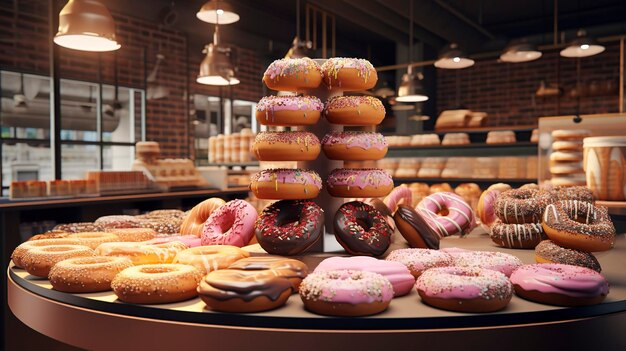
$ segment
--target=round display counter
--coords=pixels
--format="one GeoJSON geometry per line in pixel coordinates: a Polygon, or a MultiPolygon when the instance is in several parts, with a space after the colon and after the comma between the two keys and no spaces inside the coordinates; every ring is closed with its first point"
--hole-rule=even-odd
{"type": "MultiPolygon", "coordinates": [[[[596,255],[610,284],[610,294],[600,305],[571,308],[556,307],[531,302],[514,296],[507,308],[500,312],[483,314],[447,312],[424,305],[415,291],[406,296],[395,298],[386,312],[375,316],[356,318],[324,317],[306,311],[298,295],[292,295],[285,306],[276,310],[252,314],[231,314],[208,311],[200,298],[178,303],[158,305],[137,305],[120,302],[112,292],[84,294],[70,294],[52,290],[48,280],[36,278],[22,270],[11,266],[8,273],[8,304],[14,314],[30,328],[65,343],[91,350],[159,350],[164,349],[207,348],[222,350],[258,349],[263,350],[314,350],[355,349],[380,350],[394,346],[445,348],[450,347],[502,347],[508,350],[549,348],[552,344],[557,349],[591,347],[604,350],[626,350],[626,335],[623,328],[626,322],[626,240],[624,235],[618,235],[614,249],[596,255]]],[[[534,251],[502,249],[495,246],[486,235],[475,233],[465,238],[452,237],[442,240],[442,247],[459,247],[467,249],[501,251],[516,255],[525,263],[534,263],[534,251]]],[[[300,257],[312,271],[321,260],[334,254],[320,253],[300,257]]],[[[402,242],[393,248],[404,247],[402,242]]]]}

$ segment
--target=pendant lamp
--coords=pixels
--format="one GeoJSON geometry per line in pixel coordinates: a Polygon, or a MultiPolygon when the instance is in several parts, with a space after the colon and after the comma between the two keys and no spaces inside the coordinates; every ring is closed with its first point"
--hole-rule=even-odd
{"type": "Polygon", "coordinates": [[[435,61],[434,66],[438,68],[445,69],[461,69],[473,66],[475,62],[467,56],[464,52],[459,49],[458,44],[452,43],[445,47],[441,50],[437,61],[435,61]]]}
{"type": "Polygon", "coordinates": [[[204,4],[196,14],[197,18],[205,22],[216,24],[219,19],[219,24],[229,24],[237,22],[240,18],[238,14],[233,9],[232,5],[225,1],[214,0],[210,0],[204,4]]]}
{"type": "MultiPolygon", "coordinates": [[[[428,97],[425,92],[421,83],[423,76],[421,73],[414,74],[412,70],[412,66],[409,64],[407,71],[402,77],[402,81],[399,87],[397,96],[395,100],[399,102],[422,102],[428,100],[428,97]]],[[[413,46],[413,0],[410,1],[409,41],[409,63],[412,62],[413,46]]]]}
{"type": "Polygon", "coordinates": [[[525,40],[518,41],[514,41],[507,45],[503,51],[500,56],[500,60],[504,62],[513,63],[530,62],[538,59],[542,56],[542,52],[533,44],[525,40]]]}
{"type": "Polygon", "coordinates": [[[310,53],[309,53],[312,46],[312,41],[305,41],[300,39],[300,0],[296,0],[296,35],[293,40],[291,47],[285,56],[285,58],[298,58],[309,57],[310,53]]]}
{"type": "Polygon", "coordinates": [[[597,42],[594,38],[587,36],[585,29],[579,29],[577,33],[577,37],[569,43],[567,47],[560,51],[560,55],[564,57],[574,58],[587,57],[599,54],[605,51],[605,47],[597,42]]]}
{"type": "Polygon", "coordinates": [[[221,46],[219,42],[219,25],[216,24],[213,43],[207,44],[202,52],[206,55],[200,65],[199,74],[196,80],[198,83],[208,85],[222,86],[235,85],[240,83],[240,80],[235,77],[235,70],[231,60],[231,51],[229,47],[221,46]]]}
{"type": "Polygon", "coordinates": [[[59,13],[59,24],[58,31],[54,38],[54,42],[59,45],[67,48],[84,51],[100,52],[113,51],[118,49],[122,46],[116,41],[114,20],[106,7],[100,1],[94,0],[70,0],[59,13]]]}

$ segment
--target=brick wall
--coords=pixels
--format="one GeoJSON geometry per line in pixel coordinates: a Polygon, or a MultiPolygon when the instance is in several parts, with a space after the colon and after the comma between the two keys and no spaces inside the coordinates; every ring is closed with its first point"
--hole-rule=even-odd
{"type": "MultiPolygon", "coordinates": [[[[104,83],[114,84],[115,57],[117,56],[118,81],[120,85],[144,89],[144,75],[152,70],[159,52],[166,56],[158,72],[158,83],[167,87],[171,92],[166,98],[147,101],[147,139],[159,141],[164,157],[189,157],[191,129],[186,127],[186,87],[185,74],[189,76],[191,93],[218,95],[219,89],[196,84],[195,80],[202,57],[201,53],[192,53],[187,67],[188,40],[185,34],[173,30],[160,28],[158,24],[113,12],[117,27],[117,36],[122,48],[115,53],[89,53],[60,48],[61,77],[97,82],[99,67],[104,83]],[[144,64],[144,54],[147,59],[147,68],[144,64]]],[[[0,2],[0,46],[0,67],[10,70],[23,71],[45,75],[49,75],[49,45],[48,4],[43,1],[0,2]]],[[[266,63],[262,54],[243,48],[236,48],[241,83],[233,89],[234,98],[255,101],[262,97],[263,89],[261,79],[266,63]]],[[[211,35],[207,34],[207,43],[212,39],[211,35]]]]}
{"type": "MultiPolygon", "coordinates": [[[[537,124],[537,117],[570,114],[576,113],[578,101],[569,94],[576,85],[576,59],[560,57],[558,51],[546,52],[539,60],[526,63],[499,63],[494,59],[479,61],[471,68],[460,70],[437,70],[437,113],[447,109],[453,109],[460,104],[476,111],[485,111],[489,114],[488,125],[495,126],[537,124]],[[537,97],[534,95],[543,79],[547,83],[556,83],[558,79],[564,92],[559,96],[537,97]]],[[[609,43],[605,52],[595,56],[580,59],[581,86],[590,93],[584,93],[580,100],[580,114],[618,112],[619,56],[619,43],[609,43]],[[612,91],[596,95],[608,82],[612,83],[612,91]]]]}

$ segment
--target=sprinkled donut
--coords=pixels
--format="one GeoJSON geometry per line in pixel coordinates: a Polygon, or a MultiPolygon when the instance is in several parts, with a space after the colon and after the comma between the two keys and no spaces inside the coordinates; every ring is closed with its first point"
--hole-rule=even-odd
{"type": "Polygon", "coordinates": [[[329,89],[338,88],[344,91],[357,91],[370,89],[375,86],[378,79],[377,72],[369,61],[364,59],[336,57],[326,60],[321,67],[324,82],[329,89]]]}
{"type": "Polygon", "coordinates": [[[545,191],[529,189],[512,189],[501,193],[498,197],[495,204],[495,214],[505,223],[515,223],[519,224],[526,223],[537,223],[541,221],[541,217],[545,208],[549,203],[553,202],[553,198],[549,192],[545,191]]]}
{"type": "Polygon", "coordinates": [[[414,277],[417,278],[427,270],[436,267],[445,267],[453,264],[453,258],[447,253],[442,251],[427,249],[409,248],[407,249],[401,249],[393,250],[386,258],[386,260],[399,262],[406,266],[414,277]]]}
{"type": "Polygon", "coordinates": [[[175,263],[190,265],[196,268],[204,275],[212,271],[226,268],[236,261],[251,256],[248,252],[241,249],[235,246],[225,245],[210,245],[208,246],[201,246],[184,250],[177,253],[173,261],[175,263]]]}
{"type": "Polygon", "coordinates": [[[205,222],[201,236],[201,241],[203,245],[231,245],[241,247],[247,245],[254,235],[254,224],[257,218],[257,213],[255,207],[243,200],[237,199],[228,202],[213,212],[205,222]]]}
{"type": "Polygon", "coordinates": [[[192,298],[198,295],[196,288],[202,277],[201,273],[193,266],[178,264],[151,264],[131,267],[125,269],[115,276],[111,284],[112,289],[117,296],[119,300],[130,303],[143,304],[154,304],[169,303],[187,300],[192,298]]]}
{"type": "Polygon", "coordinates": [[[574,200],[565,200],[549,205],[545,208],[542,225],[547,236],[558,245],[568,248],[587,252],[604,251],[611,249],[613,246],[616,231],[605,207],[596,206],[591,203],[574,200]]]}
{"type": "Polygon", "coordinates": [[[541,223],[508,224],[504,223],[499,219],[496,220],[490,229],[490,236],[493,242],[502,247],[517,249],[534,249],[545,237],[545,235],[541,223]]]}
{"type": "Polygon", "coordinates": [[[559,187],[555,188],[556,196],[558,200],[576,200],[580,201],[593,203],[594,201],[593,193],[588,187],[584,186],[574,186],[570,187],[559,187]]]}
{"type": "Polygon", "coordinates": [[[94,223],[95,225],[100,226],[106,229],[109,228],[137,228],[141,227],[140,220],[134,216],[124,215],[110,215],[108,216],[103,216],[97,219],[94,223]]]}
{"type": "Polygon", "coordinates": [[[409,206],[401,204],[396,211],[393,218],[397,227],[401,234],[406,240],[410,247],[416,248],[439,249],[440,239],[439,234],[434,230],[430,226],[426,220],[412,208],[409,206]]]}
{"type": "Polygon", "coordinates": [[[11,256],[11,259],[16,267],[23,268],[24,266],[22,259],[24,255],[29,250],[36,247],[41,247],[55,245],[79,245],[80,243],[77,239],[57,238],[53,238],[51,239],[43,239],[39,240],[27,241],[17,246],[14,250],[11,256]]]}
{"type": "Polygon", "coordinates": [[[69,233],[88,232],[99,232],[104,231],[105,227],[102,225],[90,222],[81,222],[77,223],[60,224],[55,226],[51,231],[57,231],[69,233]]]}
{"type": "Polygon", "coordinates": [[[318,205],[311,201],[303,200],[282,200],[276,202],[265,208],[257,220],[255,227],[256,238],[263,249],[271,254],[284,255],[295,255],[304,252],[317,242],[320,238],[324,225],[324,212],[318,205]]]}
{"type": "Polygon", "coordinates": [[[379,99],[369,96],[337,96],[329,99],[326,103],[323,113],[325,117],[330,123],[342,125],[355,126],[362,126],[377,125],[381,123],[385,116],[386,112],[382,103],[379,99]]]}
{"type": "Polygon", "coordinates": [[[286,132],[262,132],[257,135],[252,146],[252,151],[258,160],[263,161],[308,161],[317,159],[321,148],[319,139],[313,133],[300,131],[288,131],[286,132]]]}
{"type": "Polygon", "coordinates": [[[314,171],[298,169],[267,169],[259,172],[252,176],[250,187],[251,191],[260,199],[278,200],[283,199],[293,200],[304,199],[312,199],[317,197],[322,186],[322,181],[318,174],[314,171]]]}
{"type": "Polygon", "coordinates": [[[226,203],[223,199],[215,197],[203,201],[193,207],[189,213],[184,218],[180,228],[180,234],[189,234],[197,236],[200,236],[205,222],[214,211],[226,203]]]}
{"type": "Polygon", "coordinates": [[[263,81],[269,89],[280,91],[295,91],[318,88],[322,80],[322,73],[319,64],[309,58],[305,57],[303,58],[288,58],[276,60],[271,63],[265,72],[263,77],[263,81]]]}
{"type": "Polygon", "coordinates": [[[322,141],[322,147],[325,154],[330,160],[378,160],[382,158],[386,155],[388,149],[388,145],[383,135],[379,133],[367,132],[339,132],[335,131],[326,134],[322,141]]]}
{"type": "Polygon", "coordinates": [[[173,242],[158,244],[149,244],[133,242],[118,242],[104,243],[96,247],[95,254],[101,256],[125,257],[131,260],[134,265],[157,264],[171,263],[179,252],[187,249],[187,246],[180,242],[175,241],[173,242]]]}
{"type": "Polygon", "coordinates": [[[513,289],[509,280],[504,274],[493,270],[474,267],[441,267],[427,270],[417,279],[416,288],[423,302],[434,307],[446,310],[462,312],[493,312],[505,308],[511,300],[513,293],[513,289]]]}
{"type": "Polygon", "coordinates": [[[351,169],[341,168],[339,169],[334,169],[328,176],[326,181],[328,193],[332,196],[337,197],[355,198],[362,197],[370,198],[373,197],[383,197],[389,194],[393,188],[394,184],[392,178],[385,171],[378,169],[351,169]]]}
{"type": "Polygon", "coordinates": [[[302,281],[308,274],[309,270],[306,264],[298,260],[276,256],[253,256],[236,261],[228,267],[230,269],[252,271],[264,270],[275,275],[286,278],[290,281],[293,287],[293,292],[297,292],[302,281]]]}
{"type": "Polygon", "coordinates": [[[601,265],[592,253],[560,247],[550,240],[544,240],[535,247],[535,261],[538,263],[551,263],[566,264],[588,268],[601,273],[601,265]]]}
{"type": "Polygon", "coordinates": [[[111,290],[111,282],[118,273],[127,268],[133,266],[132,262],[128,258],[122,257],[90,256],[92,257],[79,257],[71,258],[58,262],[52,267],[48,276],[53,289],[60,291],[74,293],[87,293],[111,290]]]}
{"type": "Polygon", "coordinates": [[[334,218],[334,233],[337,240],[348,253],[355,255],[380,256],[386,251],[390,244],[393,231],[386,221],[382,214],[371,206],[361,202],[353,201],[344,204],[339,208],[334,218]]]}
{"type": "Polygon", "coordinates": [[[363,316],[376,314],[385,311],[394,295],[393,286],[385,277],[377,273],[364,271],[342,270],[314,272],[302,281],[299,292],[306,309],[316,314],[336,316],[363,316]]]}
{"type": "Polygon", "coordinates": [[[100,244],[110,242],[119,242],[120,240],[119,236],[113,233],[103,232],[82,232],[80,233],[74,233],[67,236],[67,238],[73,239],[77,239],[79,241],[79,245],[84,245],[89,247],[93,249],[97,248],[100,244]]]}
{"type": "Polygon", "coordinates": [[[561,306],[576,306],[591,305],[601,303],[609,293],[609,286],[607,280],[599,273],[591,269],[576,266],[561,264],[531,264],[520,267],[511,275],[510,279],[517,295],[525,299],[545,304],[561,306]]]}
{"type": "Polygon", "coordinates": [[[501,252],[481,251],[473,251],[470,250],[466,251],[445,251],[452,256],[454,266],[462,267],[479,268],[487,269],[497,271],[507,276],[510,276],[512,272],[523,264],[521,260],[515,256],[501,252]]]}
{"type": "Polygon", "coordinates": [[[183,217],[153,217],[151,218],[139,218],[139,227],[144,228],[148,228],[153,229],[156,233],[161,234],[179,234],[181,226],[183,221],[183,217]]]}
{"type": "Polygon", "coordinates": [[[255,117],[260,125],[280,126],[293,126],[314,125],[318,122],[324,107],[323,103],[316,96],[266,96],[261,99],[257,105],[255,117]]]}
{"type": "Polygon", "coordinates": [[[415,209],[436,232],[442,237],[458,234],[462,236],[470,232],[476,225],[476,221],[474,213],[472,209],[459,195],[449,192],[437,192],[426,197],[419,203],[415,209]]]}
{"type": "Polygon", "coordinates": [[[89,247],[82,245],[51,245],[47,246],[35,247],[28,250],[23,256],[21,260],[24,268],[28,273],[34,276],[47,278],[51,268],[57,263],[68,258],[90,256],[94,256],[94,251],[89,247]]]}

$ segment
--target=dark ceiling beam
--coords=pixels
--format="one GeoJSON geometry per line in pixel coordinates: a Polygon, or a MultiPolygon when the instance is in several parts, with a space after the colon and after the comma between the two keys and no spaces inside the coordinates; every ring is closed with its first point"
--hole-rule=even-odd
{"type": "Polygon", "coordinates": [[[493,39],[496,37],[482,26],[478,23],[469,18],[451,5],[443,0],[435,0],[438,6],[442,7],[444,9],[478,31],[482,34],[489,39],[493,39]]]}

